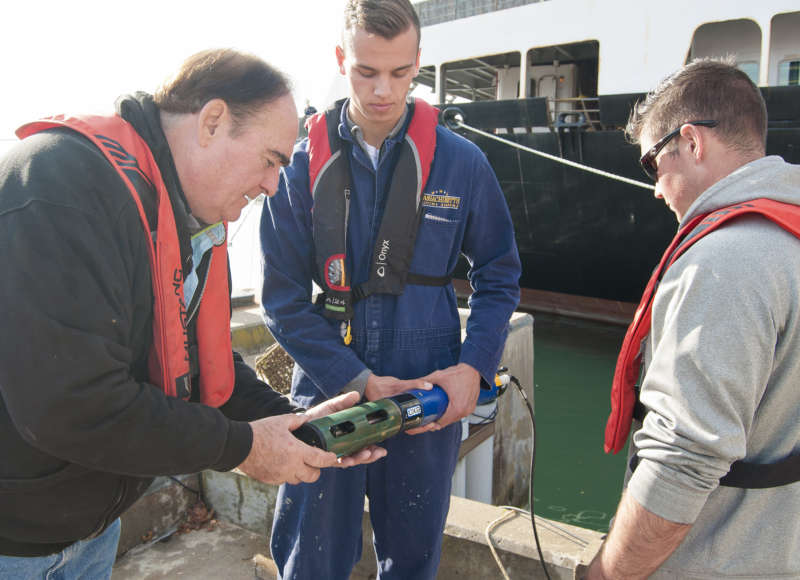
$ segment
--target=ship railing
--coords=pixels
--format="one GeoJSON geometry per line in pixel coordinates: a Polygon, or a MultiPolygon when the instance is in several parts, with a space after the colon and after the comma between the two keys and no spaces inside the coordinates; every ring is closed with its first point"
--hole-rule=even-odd
{"type": "Polygon", "coordinates": [[[594,131],[603,129],[600,119],[599,99],[595,97],[569,97],[557,98],[547,97],[547,113],[550,130],[571,129],[594,131]]]}
{"type": "MultiPolygon", "coordinates": [[[[451,105],[462,110],[470,125],[499,135],[506,134],[547,133],[595,131],[600,130],[604,127],[599,120],[600,112],[598,97],[563,98],[555,99],[542,96],[519,99],[511,99],[496,101],[479,101],[451,105]]],[[[448,107],[446,103],[440,107],[448,107]]]]}

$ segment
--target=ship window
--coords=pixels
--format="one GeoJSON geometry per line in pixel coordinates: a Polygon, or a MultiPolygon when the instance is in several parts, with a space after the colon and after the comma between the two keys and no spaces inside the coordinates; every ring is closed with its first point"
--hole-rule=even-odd
{"type": "Polygon", "coordinates": [[[759,80],[759,63],[752,61],[746,61],[744,62],[738,62],[737,67],[746,74],[749,75],[748,76],[754,84],[758,84],[759,80]]]}
{"type": "Polygon", "coordinates": [[[528,76],[531,80],[529,96],[546,99],[549,121],[551,126],[559,125],[565,127],[599,128],[599,111],[597,95],[597,87],[599,56],[599,42],[594,39],[580,42],[531,48],[527,54],[528,76]]]}
{"type": "Polygon", "coordinates": [[[482,101],[517,98],[521,55],[518,51],[477,57],[457,61],[449,62],[443,65],[444,97],[446,102],[482,101]]]}
{"type": "Polygon", "coordinates": [[[771,23],[771,29],[768,84],[785,86],[792,85],[797,86],[800,82],[798,78],[798,68],[800,61],[800,45],[798,41],[798,32],[800,28],[800,11],[778,14],[773,17],[771,23]]]}
{"type": "Polygon", "coordinates": [[[693,36],[687,62],[697,58],[718,58],[733,57],[738,67],[742,70],[757,84],[759,79],[759,63],[761,59],[761,29],[757,23],[747,18],[727,21],[708,23],[697,28],[693,36]]]}
{"type": "Polygon", "coordinates": [[[787,60],[778,64],[778,85],[783,86],[800,86],[800,60],[787,60]]]}

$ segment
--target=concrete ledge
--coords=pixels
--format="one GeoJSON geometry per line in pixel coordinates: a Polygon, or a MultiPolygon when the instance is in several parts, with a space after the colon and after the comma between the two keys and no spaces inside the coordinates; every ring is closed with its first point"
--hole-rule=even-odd
{"type": "Polygon", "coordinates": [[[232,314],[231,327],[232,343],[234,350],[244,354],[262,353],[270,345],[275,342],[263,320],[260,305],[251,305],[243,307],[235,308],[232,314]]]}
{"type": "MultiPolygon", "coordinates": [[[[461,580],[465,578],[495,578],[501,575],[486,538],[486,529],[494,521],[510,512],[506,509],[452,496],[446,525],[440,569],[437,578],[441,580],[461,580]]],[[[202,474],[204,496],[220,519],[262,536],[264,544],[263,554],[269,554],[268,544],[278,486],[260,483],[238,472],[221,473],[208,471],[202,474]]],[[[599,548],[603,536],[597,532],[537,517],[537,527],[542,549],[551,578],[571,579],[579,565],[588,563],[599,548]]],[[[514,514],[491,530],[490,537],[500,560],[510,578],[544,578],[533,537],[530,521],[527,517],[514,514]]],[[[371,543],[372,534],[367,504],[362,524],[363,556],[353,572],[352,580],[375,578],[376,566],[371,543]]]]}
{"type": "MultiPolygon", "coordinates": [[[[492,528],[489,535],[501,564],[510,578],[544,578],[535,543],[529,517],[498,507],[452,496],[445,531],[442,558],[438,580],[460,580],[466,577],[485,578],[500,577],[500,569],[490,549],[486,536],[486,531],[492,523],[507,516],[492,528]]],[[[589,563],[602,542],[602,535],[594,531],[537,517],[537,530],[546,565],[551,578],[572,579],[579,564],[589,563]]]]}

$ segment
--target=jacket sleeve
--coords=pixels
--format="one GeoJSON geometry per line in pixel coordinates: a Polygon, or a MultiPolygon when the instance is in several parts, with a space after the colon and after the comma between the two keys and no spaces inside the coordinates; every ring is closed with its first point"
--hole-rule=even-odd
{"type": "Polygon", "coordinates": [[[229,400],[219,408],[227,418],[238,421],[254,421],[266,417],[295,412],[301,410],[287,398],[274,390],[264,382],[259,379],[254,370],[248,366],[239,353],[233,352],[234,361],[235,379],[234,390],[229,400]]]}
{"type": "Polygon", "coordinates": [[[477,151],[478,160],[473,166],[470,188],[470,209],[462,249],[470,267],[468,276],[473,292],[469,299],[470,314],[467,322],[466,337],[462,346],[460,361],[469,364],[478,371],[487,382],[492,383],[498,367],[509,328],[509,319],[518,305],[520,296],[519,283],[521,268],[512,222],[504,196],[494,173],[482,152],[477,151]]]}
{"type": "Polygon", "coordinates": [[[312,284],[314,273],[313,231],[311,218],[312,202],[308,180],[308,159],[303,142],[294,152],[290,166],[284,170],[277,193],[269,199],[262,214],[261,229],[261,244],[265,262],[262,300],[267,326],[279,343],[303,369],[322,393],[328,397],[336,395],[352,380],[367,369],[351,348],[345,347],[337,325],[326,319],[312,302],[312,284]]]}
{"type": "Polygon", "coordinates": [[[164,396],[159,389],[141,379],[146,376],[146,355],[151,339],[152,295],[144,234],[130,195],[109,165],[92,146],[78,137],[35,135],[22,144],[19,158],[6,163],[0,183],[0,269],[0,327],[7,329],[0,343],[0,391],[2,403],[20,437],[39,452],[96,470],[140,476],[188,473],[210,468],[229,469],[244,461],[252,444],[252,430],[246,422],[228,420],[220,410],[164,396]],[[45,143],[37,153],[34,143],[45,143]]]}

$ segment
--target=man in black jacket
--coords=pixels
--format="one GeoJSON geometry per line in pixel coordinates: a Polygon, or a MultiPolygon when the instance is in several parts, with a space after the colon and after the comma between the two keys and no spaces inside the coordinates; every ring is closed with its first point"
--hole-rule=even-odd
{"type": "Polygon", "coordinates": [[[237,219],[249,198],[276,192],[280,166],[287,164],[297,133],[297,115],[285,76],[257,58],[230,50],[214,50],[191,56],[176,75],[153,96],[141,92],[117,100],[117,116],[55,122],[23,130],[27,137],[0,162],[0,406],[0,577],[39,577],[58,567],[67,578],[109,576],[119,533],[118,517],[145,491],[154,476],[238,468],[253,477],[269,483],[315,481],[321,468],[374,461],[386,452],[373,447],[338,463],[334,455],[302,444],[290,433],[307,419],[355,404],[356,393],[302,413],[261,381],[228,346],[229,285],[225,249],[225,222],[237,219]],[[164,279],[159,267],[173,252],[176,268],[164,279]],[[179,319],[164,314],[172,304],[179,319]],[[110,134],[91,129],[110,126],[110,134]]]}

